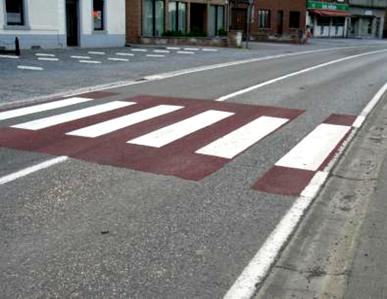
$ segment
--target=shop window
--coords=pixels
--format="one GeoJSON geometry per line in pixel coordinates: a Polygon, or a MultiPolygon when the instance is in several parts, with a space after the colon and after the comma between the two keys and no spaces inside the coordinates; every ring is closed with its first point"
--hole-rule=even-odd
{"type": "Polygon", "coordinates": [[[144,0],[143,19],[143,36],[161,36],[164,31],[164,1],[160,0],[144,0]]]}
{"type": "Polygon", "coordinates": [[[104,0],[93,0],[93,10],[94,30],[97,31],[101,31],[105,30],[104,17],[104,0]]]}
{"type": "Polygon", "coordinates": [[[6,3],[6,9],[7,25],[16,25],[21,26],[25,25],[24,20],[24,5],[23,0],[6,0],[5,5],[6,3]]]}
{"type": "Polygon", "coordinates": [[[261,28],[270,28],[271,26],[271,11],[269,10],[258,10],[258,27],[261,28]]]}
{"type": "Polygon", "coordinates": [[[223,34],[224,28],[224,6],[216,5],[210,5],[209,10],[209,20],[208,33],[210,36],[221,35],[223,34]]]}
{"type": "Polygon", "coordinates": [[[169,22],[170,30],[172,31],[184,33],[188,30],[186,30],[187,8],[187,4],[182,2],[169,2],[168,13],[169,11],[169,22]]]}
{"type": "Polygon", "coordinates": [[[298,11],[290,11],[289,16],[289,28],[297,29],[300,28],[300,12],[298,11]]]}

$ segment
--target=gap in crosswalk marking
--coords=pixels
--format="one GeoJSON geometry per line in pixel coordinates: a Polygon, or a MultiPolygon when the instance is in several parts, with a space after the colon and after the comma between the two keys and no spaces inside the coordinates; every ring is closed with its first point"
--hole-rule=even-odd
{"type": "Polygon", "coordinates": [[[105,55],[106,53],[102,51],[88,51],[88,54],[97,55],[105,55]]]}
{"type": "Polygon", "coordinates": [[[58,58],[48,57],[38,57],[38,60],[45,61],[59,61],[59,60],[58,58]]]}
{"type": "Polygon", "coordinates": [[[41,104],[39,104],[27,107],[19,108],[2,112],[0,112],[0,120],[4,120],[18,117],[32,114],[47,111],[65,107],[86,102],[94,100],[90,98],[73,97],[66,99],[52,102],[41,104]]]}
{"type": "Polygon", "coordinates": [[[262,116],[220,138],[196,151],[196,153],[201,154],[219,157],[222,158],[231,159],[239,154],[277,129],[289,121],[290,119],[274,117],[262,116]]]}
{"type": "Polygon", "coordinates": [[[135,49],[131,49],[131,51],[136,52],[147,52],[147,49],[137,48],[133,48],[135,49]]]}
{"type": "Polygon", "coordinates": [[[165,55],[157,54],[146,54],[147,57],[159,57],[157,58],[165,57],[165,55]]]}
{"type": "Polygon", "coordinates": [[[126,115],[113,119],[83,128],[67,133],[65,134],[68,135],[93,138],[101,136],[133,125],[156,117],[170,113],[184,108],[183,106],[165,105],[160,105],[153,107],[126,115]]]}
{"type": "Polygon", "coordinates": [[[128,62],[129,60],[130,59],[122,58],[115,58],[110,57],[107,59],[111,61],[115,61],[128,62]]]}
{"type": "Polygon", "coordinates": [[[79,60],[80,63],[93,64],[101,64],[101,61],[86,60],[79,60]]]}
{"type": "Polygon", "coordinates": [[[30,66],[21,65],[17,66],[18,69],[27,70],[41,71],[44,70],[42,67],[30,66]]]}
{"type": "Polygon", "coordinates": [[[323,123],[318,126],[290,151],[275,164],[276,166],[306,170],[317,171],[322,164],[329,155],[350,130],[351,126],[346,126],[323,123]]]}
{"type": "Polygon", "coordinates": [[[136,55],[132,53],[120,52],[116,52],[118,53],[114,53],[118,56],[134,56],[136,55]]]}
{"type": "Polygon", "coordinates": [[[55,57],[55,55],[54,54],[44,53],[36,53],[35,56],[42,57],[55,57]]]}
{"type": "Polygon", "coordinates": [[[64,123],[87,117],[121,108],[136,104],[134,102],[114,101],[107,103],[103,104],[82,109],[64,113],[27,122],[18,124],[11,127],[22,129],[33,130],[38,130],[50,127],[64,123]]]}
{"type": "Polygon", "coordinates": [[[184,54],[189,55],[196,54],[194,52],[186,51],[177,51],[177,54],[184,54]]]}
{"type": "Polygon", "coordinates": [[[72,57],[70,58],[77,59],[91,59],[91,57],[89,56],[80,56],[74,55],[69,57],[72,57]]]}
{"type": "Polygon", "coordinates": [[[129,141],[127,143],[146,146],[159,148],[206,127],[211,125],[235,114],[231,112],[220,111],[216,110],[209,110],[199,114],[165,127],[152,132],[129,141]]]}

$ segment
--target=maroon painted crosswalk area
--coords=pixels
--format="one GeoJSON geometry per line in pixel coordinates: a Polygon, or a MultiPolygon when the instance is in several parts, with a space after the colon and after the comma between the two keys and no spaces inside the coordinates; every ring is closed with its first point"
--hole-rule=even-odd
{"type": "Polygon", "coordinates": [[[302,113],[302,110],[209,101],[193,99],[147,96],[138,96],[123,100],[106,102],[90,97],[81,96],[0,112],[0,125],[3,120],[12,120],[15,124],[0,127],[0,146],[10,148],[45,153],[55,155],[64,155],[74,158],[109,165],[128,168],[156,174],[170,175],[191,180],[199,180],[218,170],[234,158],[302,113]],[[49,112],[50,116],[41,117],[43,111],[49,112]],[[28,121],[18,121],[23,116],[28,116],[28,121]],[[57,112],[57,109],[65,107],[67,112],[57,112]]]}
{"type": "Polygon", "coordinates": [[[254,184],[253,189],[263,192],[294,196],[302,195],[302,193],[318,171],[323,171],[335,155],[352,130],[352,126],[357,116],[332,114],[331,116],[313,130],[284,156],[267,172],[254,184]]]}

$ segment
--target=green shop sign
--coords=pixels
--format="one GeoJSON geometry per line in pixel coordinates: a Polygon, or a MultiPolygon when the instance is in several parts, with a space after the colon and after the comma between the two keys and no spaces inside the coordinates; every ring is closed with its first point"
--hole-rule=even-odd
{"type": "Polygon", "coordinates": [[[308,1],[307,4],[307,8],[310,9],[322,9],[335,10],[348,11],[349,9],[349,8],[348,4],[339,4],[326,2],[314,1],[308,1]]]}

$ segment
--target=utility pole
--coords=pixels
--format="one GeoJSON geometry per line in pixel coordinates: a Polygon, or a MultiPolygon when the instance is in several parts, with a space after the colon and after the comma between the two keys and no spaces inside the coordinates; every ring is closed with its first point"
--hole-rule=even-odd
{"type": "Polygon", "coordinates": [[[246,39],[246,49],[248,49],[248,44],[250,37],[250,31],[251,15],[251,11],[252,5],[254,1],[255,0],[248,0],[247,18],[246,39]]]}

